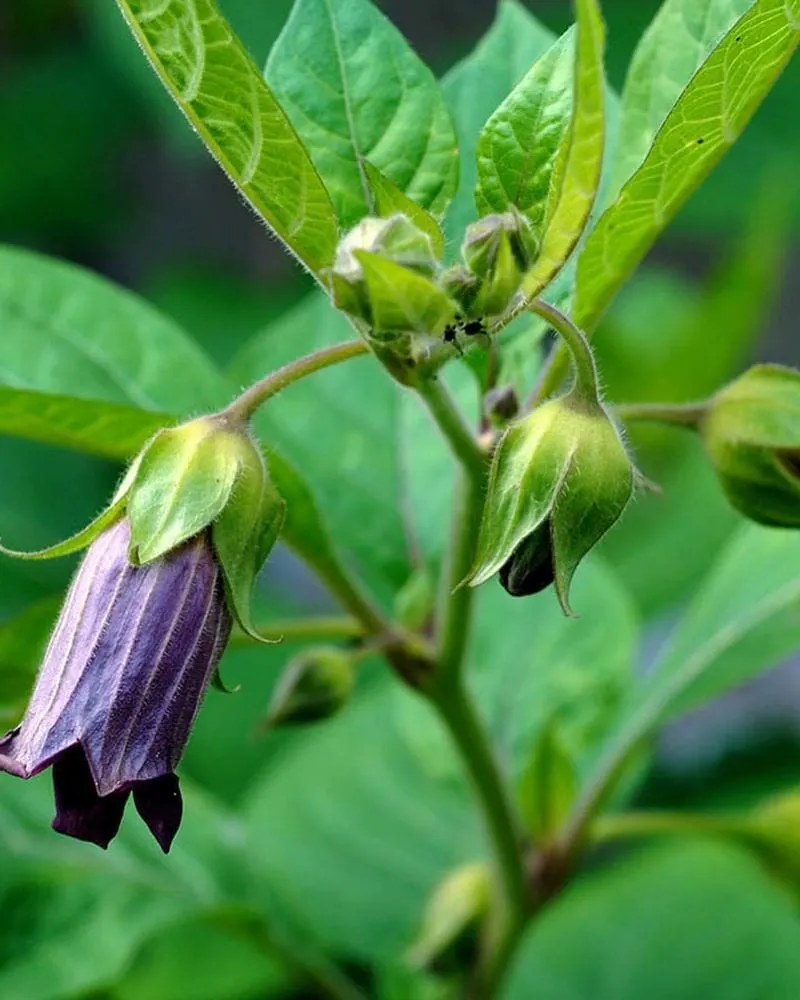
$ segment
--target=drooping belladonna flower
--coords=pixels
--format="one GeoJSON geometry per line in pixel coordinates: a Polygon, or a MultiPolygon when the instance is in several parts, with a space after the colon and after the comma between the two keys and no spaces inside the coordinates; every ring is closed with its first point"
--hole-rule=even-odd
{"type": "Polygon", "coordinates": [[[182,819],[182,800],[175,771],[203,697],[229,637],[232,621],[224,596],[222,573],[205,531],[157,560],[141,567],[129,564],[130,525],[124,518],[103,532],[91,545],[72,584],[46,652],[30,703],[21,724],[0,740],[0,769],[26,779],[52,766],[56,808],[55,831],[106,847],[117,833],[129,795],[164,852],[168,851],[182,819]]]}

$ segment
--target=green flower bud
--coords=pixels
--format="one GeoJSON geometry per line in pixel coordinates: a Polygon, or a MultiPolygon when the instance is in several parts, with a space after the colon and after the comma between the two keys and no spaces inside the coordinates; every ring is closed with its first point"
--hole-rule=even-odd
{"type": "Polygon", "coordinates": [[[482,862],[472,862],[461,866],[448,873],[434,891],[426,906],[418,936],[408,952],[408,960],[412,965],[423,967],[431,963],[477,925],[488,909],[491,893],[491,876],[487,865],[482,862]]]}
{"type": "Polygon", "coordinates": [[[329,280],[334,304],[344,311],[371,324],[373,316],[369,290],[359,256],[361,250],[379,256],[425,277],[433,277],[438,266],[429,235],[416,227],[405,215],[397,214],[386,218],[365,217],[345,236],[339,245],[334,264],[329,273],[329,280]]]}
{"type": "Polygon", "coordinates": [[[320,721],[334,715],[348,700],[355,682],[355,668],[353,659],[346,651],[333,647],[320,647],[305,651],[290,662],[279,682],[272,697],[266,721],[267,726],[305,724],[320,721]]]}
{"type": "Polygon", "coordinates": [[[701,424],[703,440],[710,459],[728,499],[735,508],[754,521],[771,526],[800,527],[800,372],[773,363],[755,366],[719,392],[711,401],[701,424]]]}
{"type": "Polygon", "coordinates": [[[466,314],[472,316],[499,315],[507,310],[520,286],[524,275],[530,267],[538,254],[538,244],[526,218],[513,208],[502,214],[488,215],[468,227],[462,247],[462,255],[468,270],[480,280],[479,288],[465,310],[466,314]]]}
{"type": "Polygon", "coordinates": [[[462,265],[456,265],[441,273],[439,280],[439,285],[446,294],[456,303],[461,314],[472,317],[476,299],[481,287],[481,280],[466,267],[462,265]]]}
{"type": "Polygon", "coordinates": [[[579,562],[620,517],[633,492],[634,471],[619,432],[601,404],[587,403],[571,393],[547,403],[505,430],[493,457],[478,540],[476,562],[466,582],[477,586],[499,572],[502,585],[515,597],[539,592],[554,581],[561,606],[569,615],[569,586],[579,562]]]}

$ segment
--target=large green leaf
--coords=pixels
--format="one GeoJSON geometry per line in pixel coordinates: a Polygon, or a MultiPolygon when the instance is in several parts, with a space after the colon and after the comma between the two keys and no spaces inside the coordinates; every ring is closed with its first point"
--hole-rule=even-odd
{"type": "Polygon", "coordinates": [[[554,211],[563,177],[565,153],[568,148],[572,113],[575,52],[575,31],[571,27],[536,63],[489,119],[480,134],[477,145],[478,178],[475,195],[479,213],[502,212],[513,204],[530,220],[533,233],[541,240],[554,211]]]}
{"type": "Polygon", "coordinates": [[[657,669],[645,702],[661,719],[673,716],[743,682],[777,663],[800,647],[800,536],[797,532],[747,525],[738,531],[686,612],[657,669]]]}
{"type": "Polygon", "coordinates": [[[754,0],[665,0],[640,40],[631,60],[622,94],[619,145],[614,170],[614,186],[616,192],[645,158],[659,129],[684,89],[732,25],[747,12],[754,0]]]}
{"type": "Polygon", "coordinates": [[[590,330],[620,287],[682,204],[730,146],[735,141],[797,47],[800,36],[800,0],[755,0],[746,14],[731,27],[692,78],[664,120],[644,161],[623,187],[616,201],[604,212],[580,254],[577,275],[576,322],[590,330]]]}
{"type": "Polygon", "coordinates": [[[330,197],[303,144],[286,115],[213,0],[190,0],[176,5],[155,0],[118,0],[118,5],[157,74],[208,147],[244,197],[294,253],[315,275],[332,261],[337,241],[337,224],[330,197]]]}
{"type": "Polygon", "coordinates": [[[721,844],[696,842],[637,854],[618,863],[614,870],[592,877],[570,889],[532,925],[501,996],[502,1000],[586,1000],[699,1000],[791,1000],[800,993],[800,927],[792,900],[762,872],[757,862],[739,849],[721,844]]]}
{"type": "MultiPolygon", "coordinates": [[[[0,382],[9,388],[123,404],[146,410],[183,416],[218,407],[228,400],[229,390],[222,376],[177,326],[130,292],[77,267],[18,248],[0,247],[0,324],[4,333],[0,341],[0,382]]],[[[83,413],[88,422],[100,428],[100,440],[108,436],[100,420],[101,412],[76,408],[70,419],[83,413]]],[[[110,419],[116,417],[132,433],[131,414],[120,408],[109,410],[110,419]]],[[[45,407],[37,415],[38,432],[32,435],[42,439],[42,422],[49,421],[45,407]]],[[[58,422],[65,414],[55,411],[52,418],[53,435],[58,433],[58,422]]],[[[76,436],[81,433],[77,426],[65,432],[76,436]]],[[[152,429],[153,414],[145,416],[152,429]]]]}
{"type": "Polygon", "coordinates": [[[581,816],[594,807],[638,747],[664,721],[719,694],[768,669],[800,647],[800,534],[790,530],[769,529],[748,523],[736,533],[689,608],[656,668],[631,690],[611,734],[598,755],[590,779],[577,810],[581,816]]]}
{"type": "Polygon", "coordinates": [[[532,64],[546,52],[555,40],[553,33],[546,28],[517,0],[500,0],[493,24],[471,54],[452,68],[442,80],[442,87],[455,122],[461,161],[461,177],[458,192],[446,216],[446,236],[453,252],[457,250],[468,224],[476,218],[473,194],[477,178],[475,151],[480,130],[491,115],[531,68],[532,64]]]}
{"type": "Polygon", "coordinates": [[[252,790],[245,808],[250,823],[252,858],[268,882],[302,923],[338,952],[370,960],[394,960],[411,941],[425,901],[443,872],[481,852],[479,832],[464,788],[447,789],[426,774],[399,734],[394,714],[395,682],[388,678],[379,691],[351,706],[330,722],[315,727],[295,749],[288,751],[252,790]]]}
{"type": "Polygon", "coordinates": [[[81,399],[72,396],[52,394],[0,386],[0,434],[45,442],[113,459],[125,459],[136,453],[157,430],[173,421],[172,417],[133,407],[105,401],[81,399]]]}
{"type": "Polygon", "coordinates": [[[530,273],[526,275],[523,290],[527,296],[537,295],[561,269],[578,242],[586,226],[599,188],[603,163],[605,130],[604,101],[606,88],[603,65],[605,28],[596,0],[577,0],[577,32],[573,87],[573,111],[569,131],[557,153],[558,168],[554,172],[555,190],[548,194],[548,218],[539,255],[530,273]]]}
{"type": "Polygon", "coordinates": [[[127,967],[142,944],[173,921],[213,910],[232,901],[247,907],[255,878],[240,847],[245,833],[235,817],[189,786],[184,786],[186,813],[181,831],[169,859],[164,858],[132,808],[109,853],[54,833],[49,827],[54,810],[48,774],[26,783],[2,774],[3,793],[0,808],[0,896],[6,917],[0,948],[0,994],[7,1000],[68,1000],[110,986],[127,967]]]}
{"type": "Polygon", "coordinates": [[[412,199],[436,215],[443,214],[458,184],[458,153],[453,125],[436,81],[399,32],[369,0],[296,0],[293,11],[268,60],[266,78],[306,145],[332,197],[341,225],[347,229],[371,210],[372,198],[363,163],[367,159],[412,199]]]}

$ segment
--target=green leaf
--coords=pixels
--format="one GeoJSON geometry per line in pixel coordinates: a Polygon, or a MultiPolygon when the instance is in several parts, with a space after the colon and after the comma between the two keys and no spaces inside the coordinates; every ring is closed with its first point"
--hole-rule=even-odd
{"type": "Polygon", "coordinates": [[[789,1000],[800,992],[800,930],[791,898],[765,875],[756,861],[740,850],[723,844],[699,842],[642,852],[617,862],[612,870],[579,882],[556,901],[532,925],[522,943],[519,956],[500,995],[501,1000],[556,1000],[697,1000],[702,997],[725,1000],[789,1000]]]}
{"type": "Polygon", "coordinates": [[[440,226],[433,216],[401,191],[388,177],[367,161],[363,161],[363,167],[374,201],[376,214],[381,217],[388,217],[397,213],[405,214],[418,228],[429,236],[435,255],[441,258],[444,248],[444,239],[440,226]]]}
{"type": "Polygon", "coordinates": [[[456,313],[455,303],[432,280],[380,255],[364,251],[355,251],[354,255],[361,266],[368,292],[372,315],[372,325],[379,339],[382,332],[407,331],[424,333],[434,336],[440,335],[456,313]]]}
{"type": "Polygon", "coordinates": [[[585,244],[578,261],[575,321],[585,329],[591,329],[621,285],[689,195],[740,134],[797,47],[800,36],[800,0],[755,0],[748,12],[732,26],[692,78],[664,120],[644,161],[623,187],[616,201],[604,212],[585,244]]]}
{"type": "Polygon", "coordinates": [[[127,968],[142,945],[174,922],[212,910],[230,899],[243,901],[254,888],[254,873],[248,868],[241,850],[243,831],[237,818],[184,781],[185,818],[169,859],[164,859],[141,820],[129,809],[121,831],[109,853],[56,834],[50,828],[53,806],[50,776],[44,775],[29,782],[9,778],[4,781],[0,820],[0,902],[7,917],[0,947],[0,994],[6,1000],[64,1000],[108,989],[127,968]]]}
{"type": "Polygon", "coordinates": [[[800,536],[796,531],[769,529],[747,524],[737,532],[697,594],[677,629],[654,675],[652,690],[647,693],[647,704],[659,708],[658,719],[666,719],[697,705],[745,681],[779,662],[800,647],[800,621],[796,612],[800,599],[800,536]]]}
{"type": "Polygon", "coordinates": [[[478,176],[475,197],[479,213],[504,212],[512,203],[530,220],[533,231],[540,243],[554,212],[563,178],[573,105],[573,88],[575,53],[575,31],[571,27],[536,63],[489,119],[480,134],[476,149],[478,176]]]}
{"type": "Polygon", "coordinates": [[[458,184],[458,153],[453,125],[436,81],[399,32],[369,0],[296,0],[293,11],[268,60],[265,76],[309,150],[333,200],[342,227],[346,229],[371,212],[372,198],[363,163],[367,159],[413,200],[436,215],[443,214],[458,184]]]}
{"type": "Polygon", "coordinates": [[[155,432],[173,420],[169,416],[122,404],[8,387],[0,385],[0,434],[31,440],[41,441],[112,459],[125,459],[136,453],[155,432]]]}
{"type": "Polygon", "coordinates": [[[754,0],[665,0],[641,38],[631,60],[622,94],[619,142],[613,177],[615,194],[646,157],[659,129],[690,80],[737,20],[747,12],[754,0]]]}
{"type": "Polygon", "coordinates": [[[610,787],[623,764],[661,723],[738,685],[778,663],[800,646],[800,620],[796,611],[800,600],[800,535],[796,531],[771,529],[749,524],[737,531],[683,618],[659,664],[651,674],[632,688],[610,736],[597,757],[581,809],[601,791],[610,787]]]}
{"type": "Polygon", "coordinates": [[[326,189],[295,129],[213,0],[195,0],[181,4],[163,3],[158,0],[118,0],[118,5],[153,68],[211,152],[245,198],[290,249],[315,275],[332,262],[338,238],[335,214],[326,189]]]}
{"type": "Polygon", "coordinates": [[[459,246],[468,224],[476,218],[473,193],[477,179],[475,153],[479,132],[487,120],[530,69],[531,65],[547,51],[555,40],[555,36],[546,28],[517,0],[500,0],[494,22],[471,54],[452,68],[442,80],[442,88],[455,122],[461,163],[461,177],[458,192],[448,211],[445,226],[447,244],[455,250],[459,246]]]}
{"type": "Polygon", "coordinates": [[[557,726],[551,724],[545,726],[533,743],[517,788],[517,796],[525,828],[534,837],[534,841],[547,840],[559,831],[574,802],[578,788],[578,778],[575,765],[563,742],[557,726]]]}
{"type": "Polygon", "coordinates": [[[393,712],[396,683],[388,678],[374,694],[361,699],[323,726],[316,727],[282,755],[280,767],[269,768],[243,804],[251,833],[251,857],[258,873],[314,935],[336,952],[368,960],[392,961],[412,940],[424,903],[444,873],[480,853],[478,829],[465,786],[456,795],[447,793],[424,771],[400,738],[393,712]]]}
{"type": "Polygon", "coordinates": [[[604,150],[604,113],[605,81],[603,63],[605,29],[597,0],[577,0],[577,33],[573,88],[573,111],[569,130],[556,157],[564,161],[562,171],[555,170],[553,180],[560,181],[557,190],[548,196],[556,200],[543,236],[539,257],[522,284],[526,296],[534,296],[547,286],[572,253],[586,226],[599,188],[604,150]]]}
{"type": "MultiPolygon", "coordinates": [[[[123,404],[160,414],[186,415],[217,408],[229,400],[230,388],[217,370],[178,327],[138,297],[100,277],[75,266],[22,249],[0,246],[0,383],[14,390],[27,390],[123,404]]],[[[100,447],[105,447],[106,433],[100,424],[100,447]]]]}

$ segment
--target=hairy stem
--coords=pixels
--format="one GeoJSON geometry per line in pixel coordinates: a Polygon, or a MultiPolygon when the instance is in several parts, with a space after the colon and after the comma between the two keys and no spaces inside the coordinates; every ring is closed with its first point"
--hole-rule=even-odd
{"type": "Polygon", "coordinates": [[[528,910],[525,874],[523,863],[523,844],[512,802],[505,782],[476,709],[462,681],[454,678],[450,683],[443,685],[431,698],[434,707],[451,736],[471,783],[492,850],[496,882],[496,901],[481,976],[482,995],[490,997],[501,979],[526,922],[528,910]]]}
{"type": "Polygon", "coordinates": [[[320,350],[298,359],[278,369],[248,388],[223,411],[224,415],[235,421],[246,423],[261,405],[291,384],[313,373],[370,352],[368,346],[362,340],[353,340],[320,350]]]}
{"type": "MultiPolygon", "coordinates": [[[[306,640],[317,641],[346,641],[364,637],[364,627],[357,619],[343,615],[330,615],[273,621],[256,625],[256,631],[265,639],[275,641],[302,641],[306,640]]],[[[248,646],[257,642],[243,631],[235,631],[231,638],[231,646],[248,646]]]]}
{"type": "Polygon", "coordinates": [[[619,404],[614,407],[614,411],[617,417],[624,422],[639,421],[647,421],[678,426],[691,430],[697,430],[706,412],[707,406],[704,402],[679,404],[643,403],[619,404]]]}
{"type": "MultiPolygon", "coordinates": [[[[575,368],[575,389],[587,400],[595,403],[599,401],[598,377],[593,353],[585,336],[575,324],[561,311],[540,299],[534,299],[529,305],[529,310],[547,321],[559,335],[569,351],[575,368]]],[[[538,392],[538,400],[545,397],[540,386],[538,392]]]]}
{"type": "Polygon", "coordinates": [[[556,393],[567,376],[569,369],[569,353],[565,341],[559,341],[554,346],[545,364],[539,381],[530,401],[532,408],[556,393]]]}
{"type": "Polygon", "coordinates": [[[424,401],[428,409],[455,456],[464,468],[466,474],[475,479],[483,479],[486,470],[487,456],[478,443],[475,436],[444,385],[437,378],[425,378],[419,380],[414,387],[424,401]]]}

